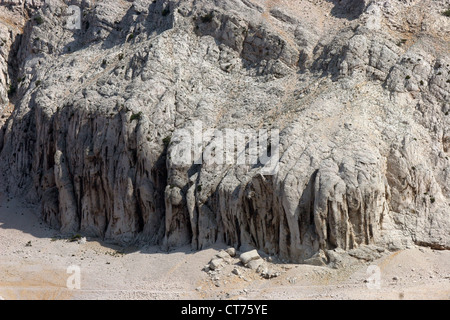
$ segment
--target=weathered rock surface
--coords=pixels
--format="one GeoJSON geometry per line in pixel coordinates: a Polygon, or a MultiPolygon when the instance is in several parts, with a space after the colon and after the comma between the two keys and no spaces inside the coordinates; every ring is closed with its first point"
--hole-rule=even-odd
{"type": "Polygon", "coordinates": [[[320,250],[310,258],[305,260],[304,263],[307,264],[317,266],[326,266],[328,262],[327,256],[323,250],[320,250]]]}
{"type": "Polygon", "coordinates": [[[231,257],[235,257],[236,255],[236,249],[234,248],[228,248],[224,251],[231,257]]]}
{"type": "Polygon", "coordinates": [[[245,265],[252,261],[257,260],[261,260],[261,258],[256,249],[251,251],[245,252],[241,254],[239,258],[242,263],[243,264],[245,265]]]}
{"type": "MultiPolygon", "coordinates": [[[[62,1],[16,1],[2,2],[0,32],[4,45],[0,49],[0,102],[2,110],[11,102],[16,109],[0,129],[0,175],[8,191],[42,203],[42,218],[55,228],[125,243],[137,241],[174,247],[190,243],[197,250],[221,241],[237,247],[252,247],[294,262],[302,262],[323,251],[329,261],[339,263],[338,248],[365,259],[370,254],[359,247],[371,245],[396,250],[412,243],[450,249],[450,62],[449,49],[450,19],[440,13],[450,5],[449,1],[270,1],[236,0],[210,1],[141,0],[116,2],[102,1],[72,1],[82,9],[81,29],[67,29],[67,5],[62,1]],[[196,131],[200,120],[204,129],[280,129],[279,161],[276,174],[268,176],[260,165],[178,163],[180,129],[196,131]],[[19,15],[23,21],[22,27],[11,27],[6,19],[19,15]],[[13,82],[16,92],[6,93],[13,82]]],[[[202,143],[213,147],[219,138],[213,135],[202,143]]]]}
{"type": "Polygon", "coordinates": [[[223,260],[219,258],[214,258],[216,259],[212,259],[209,264],[209,268],[212,270],[215,270],[221,267],[223,262],[223,260]]]}
{"type": "Polygon", "coordinates": [[[249,261],[247,264],[247,267],[252,270],[257,270],[264,262],[264,260],[260,258],[258,259],[249,261]]]}

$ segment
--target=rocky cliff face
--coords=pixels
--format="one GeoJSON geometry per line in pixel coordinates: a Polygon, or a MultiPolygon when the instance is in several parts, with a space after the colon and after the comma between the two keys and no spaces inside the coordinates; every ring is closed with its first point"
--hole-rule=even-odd
{"type": "MultiPolygon", "coordinates": [[[[323,249],[329,259],[336,250],[354,250],[367,244],[397,249],[412,243],[450,249],[450,62],[449,49],[450,19],[441,13],[450,6],[449,1],[286,1],[266,0],[176,1],[172,0],[100,1],[72,1],[81,11],[79,28],[69,28],[73,15],[63,1],[53,0],[44,2],[13,1],[1,7],[0,30],[4,45],[0,49],[0,100],[4,110],[10,101],[16,107],[0,130],[0,172],[9,192],[26,195],[42,204],[42,218],[56,228],[125,243],[136,241],[173,247],[188,244],[199,250],[221,240],[235,246],[254,247],[300,263],[323,249]],[[280,129],[279,160],[275,174],[266,174],[263,165],[237,164],[182,163],[177,162],[181,130],[195,132],[200,122],[204,130],[280,129]],[[17,26],[11,26],[6,17],[22,17],[17,26]]],[[[203,140],[206,149],[217,144],[217,134],[203,140]]]]}

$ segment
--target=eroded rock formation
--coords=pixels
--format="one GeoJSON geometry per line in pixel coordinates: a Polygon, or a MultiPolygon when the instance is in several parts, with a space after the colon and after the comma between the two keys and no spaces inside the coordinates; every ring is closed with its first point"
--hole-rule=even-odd
{"type": "MultiPolygon", "coordinates": [[[[236,0],[206,1],[143,0],[129,1],[71,1],[82,10],[80,29],[68,29],[67,3],[55,0],[42,3],[14,1],[0,8],[3,16],[18,14],[24,19],[21,31],[6,32],[8,25],[3,18],[0,31],[5,44],[0,49],[1,80],[0,101],[4,107],[9,101],[5,91],[12,82],[16,89],[9,95],[16,108],[0,131],[0,173],[10,193],[23,194],[42,204],[42,218],[56,228],[125,243],[136,241],[173,247],[190,243],[197,250],[220,241],[236,246],[253,247],[299,263],[324,250],[356,250],[361,244],[398,249],[412,243],[450,248],[450,70],[449,41],[450,19],[441,13],[449,7],[449,1],[276,1],[236,0]],[[263,174],[261,165],[180,164],[174,159],[179,129],[195,130],[195,122],[201,121],[205,129],[280,129],[279,164],[274,175],[263,174]]],[[[214,136],[203,143],[213,144],[214,136]]]]}

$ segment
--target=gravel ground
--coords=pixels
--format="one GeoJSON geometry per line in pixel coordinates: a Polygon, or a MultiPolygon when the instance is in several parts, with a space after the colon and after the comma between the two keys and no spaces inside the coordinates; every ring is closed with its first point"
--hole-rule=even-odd
{"type": "Polygon", "coordinates": [[[0,299],[166,299],[255,299],[259,300],[270,299],[450,299],[450,252],[418,247],[396,252],[388,252],[384,257],[370,263],[363,263],[339,270],[323,267],[277,263],[268,263],[269,267],[278,272],[277,276],[268,280],[263,278],[256,272],[240,265],[238,258],[231,258],[217,270],[208,272],[202,269],[226,246],[219,246],[195,253],[188,247],[169,252],[162,251],[160,247],[132,247],[124,248],[92,239],[69,238],[50,228],[38,218],[36,207],[24,203],[19,199],[11,199],[0,193],[0,299]],[[379,282],[371,282],[369,265],[379,272],[379,282]],[[75,280],[77,273],[69,272],[71,266],[79,267],[79,289],[75,280]],[[69,290],[68,283],[76,288],[69,290]]]}

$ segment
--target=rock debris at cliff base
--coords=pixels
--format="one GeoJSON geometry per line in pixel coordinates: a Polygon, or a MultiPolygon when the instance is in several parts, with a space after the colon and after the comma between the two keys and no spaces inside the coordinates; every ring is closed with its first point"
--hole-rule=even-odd
{"type": "Polygon", "coordinates": [[[408,299],[448,299],[450,292],[449,251],[413,246],[408,249],[393,252],[385,251],[381,257],[369,262],[358,260],[338,268],[300,264],[291,264],[259,251],[260,258],[252,261],[264,260],[264,268],[253,270],[241,264],[240,257],[242,253],[223,244],[199,251],[192,250],[189,245],[166,251],[157,246],[124,247],[102,241],[97,238],[88,238],[84,242],[82,237],[67,236],[43,223],[38,214],[38,208],[21,199],[0,194],[0,300],[38,299],[77,300],[83,299],[122,300],[196,299],[261,300],[267,299],[274,300],[387,299],[391,300],[408,299]],[[79,267],[81,277],[80,289],[70,290],[66,284],[74,274],[67,269],[75,266],[79,267]],[[205,271],[204,266],[217,257],[223,260],[217,270],[205,271]],[[379,271],[377,284],[371,281],[374,268],[379,271]]]}

